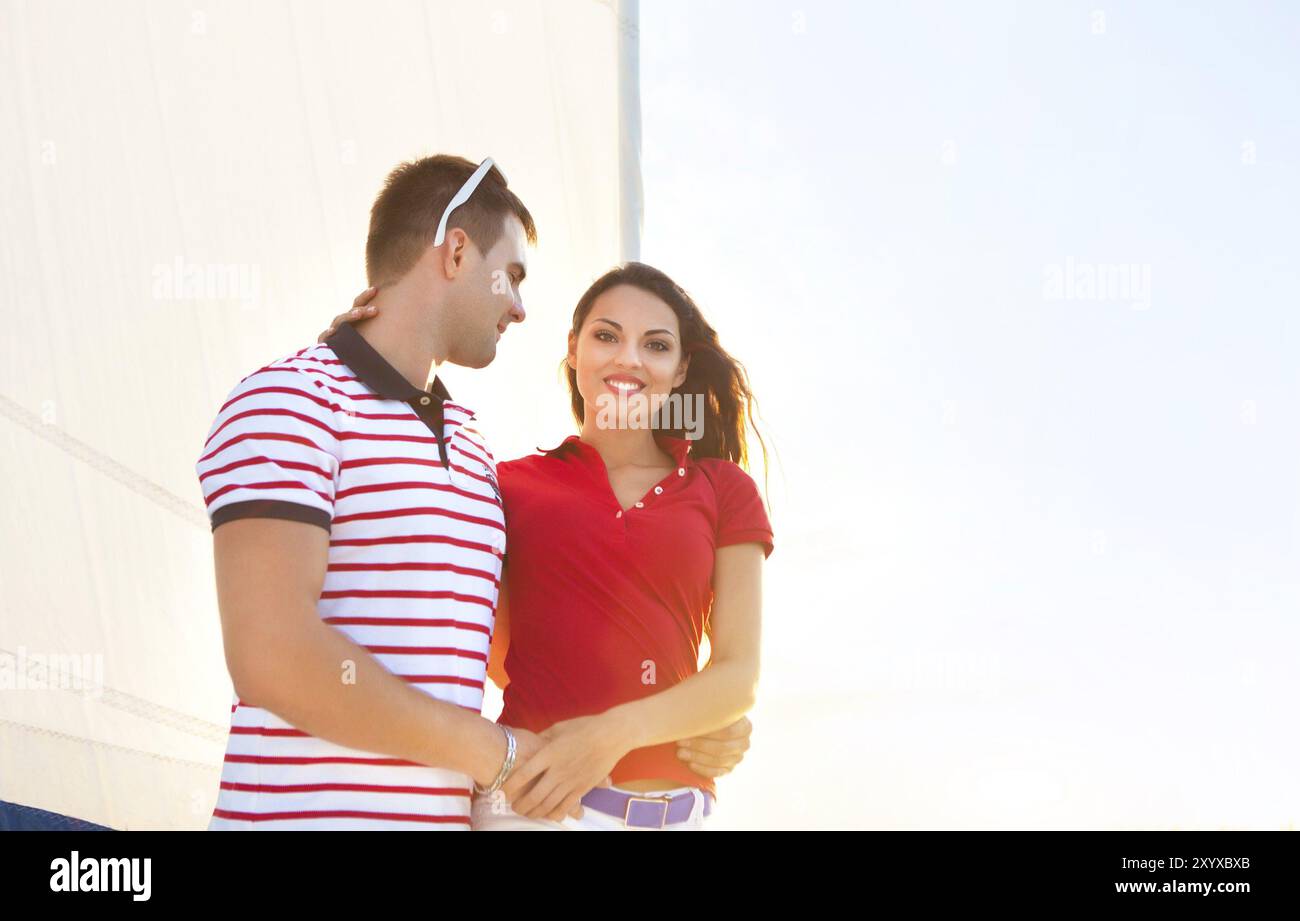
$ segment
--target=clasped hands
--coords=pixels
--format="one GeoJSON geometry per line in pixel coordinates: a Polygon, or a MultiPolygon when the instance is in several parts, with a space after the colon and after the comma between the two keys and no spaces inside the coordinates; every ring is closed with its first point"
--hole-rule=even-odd
{"type": "MultiPolygon", "coordinates": [[[[582,817],[581,797],[595,787],[613,785],[610,773],[619,760],[630,751],[641,746],[636,737],[636,727],[615,709],[604,713],[557,722],[539,734],[511,726],[517,741],[516,764],[497,795],[503,795],[515,813],[525,817],[562,821],[566,815],[582,817]]],[[[678,758],[701,777],[720,777],[730,772],[743,758],[748,747],[753,724],[744,717],[720,731],[676,742],[678,758]]]]}

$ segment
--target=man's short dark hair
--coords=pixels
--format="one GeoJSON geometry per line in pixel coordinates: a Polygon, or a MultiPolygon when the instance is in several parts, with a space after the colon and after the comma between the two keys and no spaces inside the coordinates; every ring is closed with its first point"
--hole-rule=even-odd
{"type": "MultiPolygon", "coordinates": [[[[411,269],[432,242],[440,219],[448,203],[479,165],[458,156],[435,155],[399,165],[388,176],[372,207],[366,251],[366,266],[369,284],[381,286],[397,281],[411,269]]],[[[494,164],[466,202],[458,206],[448,218],[447,230],[460,227],[483,254],[491,250],[503,234],[506,216],[512,213],[519,218],[530,244],[537,244],[536,229],[531,215],[517,196],[508,189],[504,177],[494,164]]]]}

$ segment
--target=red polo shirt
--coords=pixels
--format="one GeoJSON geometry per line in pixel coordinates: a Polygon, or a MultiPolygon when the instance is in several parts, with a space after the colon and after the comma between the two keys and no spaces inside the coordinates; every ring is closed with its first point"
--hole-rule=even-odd
{"type": "MultiPolygon", "coordinates": [[[[677,467],[628,510],[621,510],[599,452],[575,435],[545,453],[497,464],[497,474],[506,510],[506,541],[511,639],[504,667],[509,677],[500,722],[538,732],[558,721],[596,713],[661,691],[696,673],[700,644],[713,598],[711,582],[716,547],[756,541],[771,555],[772,529],[754,480],[734,462],[708,458],[695,461],[688,454],[691,442],[656,433],[658,444],[675,459],[677,467]]],[[[674,741],[629,752],[612,770],[613,783],[662,777],[716,793],[713,780],[693,773],[677,756],[674,741]]]]}

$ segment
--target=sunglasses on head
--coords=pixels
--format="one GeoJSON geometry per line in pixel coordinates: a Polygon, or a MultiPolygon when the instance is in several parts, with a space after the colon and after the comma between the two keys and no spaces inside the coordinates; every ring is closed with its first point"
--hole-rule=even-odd
{"type": "MultiPolygon", "coordinates": [[[[440,220],[433,243],[434,247],[441,246],[444,241],[449,216],[454,209],[467,201],[485,176],[494,167],[494,161],[489,157],[483,160],[474,172],[467,180],[449,203],[440,220]]],[[[501,172],[503,183],[506,179],[501,172]]]]}

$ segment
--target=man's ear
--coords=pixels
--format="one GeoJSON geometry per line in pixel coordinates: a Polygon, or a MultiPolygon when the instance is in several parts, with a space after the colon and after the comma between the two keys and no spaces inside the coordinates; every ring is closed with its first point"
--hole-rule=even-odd
{"type": "Polygon", "coordinates": [[[676,375],[675,376],[673,386],[674,389],[681,386],[684,382],[687,376],[691,356],[687,353],[683,358],[676,375]]]}
{"type": "Polygon", "coordinates": [[[445,240],[446,244],[445,251],[441,255],[440,261],[444,276],[449,280],[454,279],[464,267],[471,241],[462,228],[452,228],[447,231],[445,240]]]}

